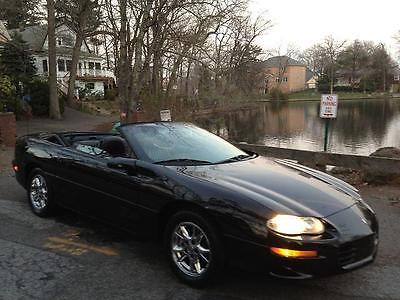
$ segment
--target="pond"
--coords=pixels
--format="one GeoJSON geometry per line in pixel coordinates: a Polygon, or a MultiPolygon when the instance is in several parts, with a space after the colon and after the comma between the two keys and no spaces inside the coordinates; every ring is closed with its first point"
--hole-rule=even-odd
{"type": "MultiPolygon", "coordinates": [[[[319,118],[319,101],[303,102],[283,102],[263,103],[253,108],[201,116],[197,117],[194,121],[198,125],[232,141],[259,144],[287,148],[319,151],[323,151],[325,121],[319,118]]],[[[343,100],[339,100],[338,117],[330,122],[329,133],[328,152],[368,155],[381,147],[389,146],[400,147],[400,99],[391,99],[343,100]]]]}

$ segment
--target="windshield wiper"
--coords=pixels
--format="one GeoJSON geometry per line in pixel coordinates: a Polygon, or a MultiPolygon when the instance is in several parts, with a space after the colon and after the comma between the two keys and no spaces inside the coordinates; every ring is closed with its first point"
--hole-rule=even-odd
{"type": "Polygon", "coordinates": [[[192,159],[184,158],[180,158],[182,159],[174,159],[166,160],[162,161],[154,162],[154,164],[158,164],[175,163],[188,163],[205,164],[212,164],[212,162],[208,161],[192,159]]]}
{"type": "Polygon", "coordinates": [[[240,155],[224,160],[223,160],[217,163],[218,164],[226,163],[231,162],[236,162],[245,160],[250,158],[254,156],[255,155],[240,155]]]}

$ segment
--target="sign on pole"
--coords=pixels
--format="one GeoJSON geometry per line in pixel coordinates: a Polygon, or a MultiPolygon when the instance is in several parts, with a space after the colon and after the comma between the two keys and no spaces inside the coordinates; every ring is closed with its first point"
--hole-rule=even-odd
{"type": "Polygon", "coordinates": [[[172,121],[171,115],[171,111],[169,110],[161,110],[160,113],[160,117],[161,121],[168,121],[166,122],[172,121]]]}
{"type": "Polygon", "coordinates": [[[323,118],[328,119],[332,119],[337,117],[338,99],[338,95],[334,94],[331,94],[327,95],[322,95],[321,99],[320,112],[320,117],[323,118]]]}

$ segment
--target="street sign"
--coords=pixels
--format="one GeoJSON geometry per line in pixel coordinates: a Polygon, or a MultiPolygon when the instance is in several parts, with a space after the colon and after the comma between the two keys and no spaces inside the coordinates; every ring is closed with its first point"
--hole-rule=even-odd
{"type": "Polygon", "coordinates": [[[320,112],[320,117],[323,118],[328,119],[332,119],[337,117],[338,99],[338,95],[334,94],[331,94],[327,95],[322,95],[321,99],[320,112]]]}
{"type": "Polygon", "coordinates": [[[172,121],[171,115],[171,111],[169,110],[164,110],[160,111],[160,117],[161,121],[172,121]]]}

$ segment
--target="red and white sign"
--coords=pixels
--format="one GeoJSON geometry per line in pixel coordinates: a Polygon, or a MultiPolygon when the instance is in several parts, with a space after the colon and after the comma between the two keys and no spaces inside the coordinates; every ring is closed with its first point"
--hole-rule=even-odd
{"type": "Polygon", "coordinates": [[[338,99],[338,95],[332,94],[328,94],[330,95],[322,95],[321,99],[320,112],[320,117],[323,118],[335,118],[337,117],[338,99]]]}

